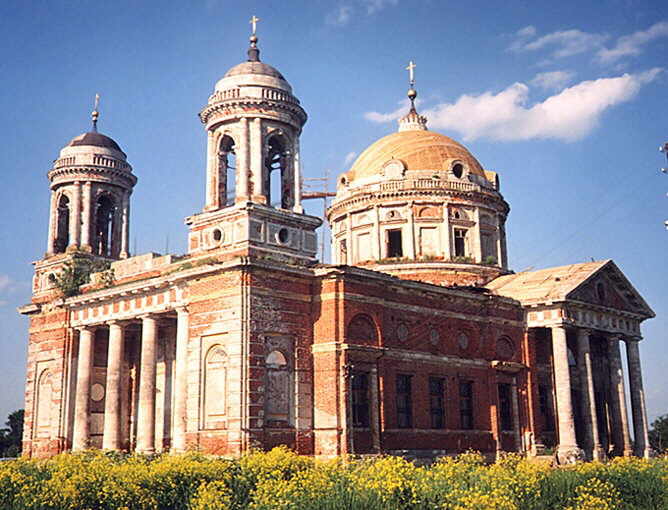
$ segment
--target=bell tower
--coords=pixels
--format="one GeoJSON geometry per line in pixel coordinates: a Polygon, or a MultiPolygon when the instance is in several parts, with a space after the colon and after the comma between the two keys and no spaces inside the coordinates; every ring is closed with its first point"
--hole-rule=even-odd
{"type": "Polygon", "coordinates": [[[243,254],[273,254],[302,259],[315,260],[317,241],[315,230],[322,223],[319,218],[304,214],[301,202],[301,175],[299,137],[307,116],[287,81],[277,69],[261,61],[255,29],[258,18],[252,17],[253,30],[246,61],[233,67],[217,82],[213,93],[199,115],[207,134],[206,198],[203,211],[186,219],[189,228],[189,253],[194,254],[220,250],[243,254]]]}

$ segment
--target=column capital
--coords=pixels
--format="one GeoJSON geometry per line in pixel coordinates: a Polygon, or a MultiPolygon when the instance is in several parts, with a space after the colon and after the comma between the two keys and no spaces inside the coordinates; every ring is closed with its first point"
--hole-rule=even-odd
{"type": "Polygon", "coordinates": [[[100,325],[83,325],[81,326],[77,326],[73,329],[75,329],[80,333],[86,331],[90,332],[94,332],[99,326],[100,325]]]}
{"type": "Polygon", "coordinates": [[[634,335],[636,336],[632,336],[624,337],[623,339],[627,344],[635,342],[636,343],[638,343],[643,340],[643,337],[640,335],[634,335]]]}
{"type": "Polygon", "coordinates": [[[591,336],[591,335],[593,332],[593,330],[589,328],[583,327],[578,327],[576,328],[578,335],[584,335],[591,336]]]}
{"type": "Polygon", "coordinates": [[[106,325],[111,326],[115,325],[116,326],[120,326],[118,327],[124,328],[128,325],[127,321],[123,321],[118,319],[113,319],[105,322],[106,325]]]}
{"type": "Polygon", "coordinates": [[[189,312],[187,305],[183,304],[185,305],[179,305],[174,307],[174,309],[179,315],[182,314],[188,314],[189,312]]]}
{"type": "Polygon", "coordinates": [[[159,314],[153,313],[143,313],[145,314],[138,315],[136,318],[141,320],[142,321],[150,319],[154,320],[158,320],[159,318],[159,314]]]}

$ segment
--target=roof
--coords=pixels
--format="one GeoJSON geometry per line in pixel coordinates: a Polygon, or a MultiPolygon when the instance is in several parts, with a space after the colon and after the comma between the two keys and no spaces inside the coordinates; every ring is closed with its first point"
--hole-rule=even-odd
{"type": "MultiPolygon", "coordinates": [[[[605,272],[618,294],[633,311],[647,317],[653,317],[654,313],[651,309],[613,261],[607,260],[576,264],[506,275],[497,278],[486,285],[493,293],[518,300],[524,305],[534,305],[562,301],[569,299],[576,301],[588,300],[587,294],[581,291],[594,276],[605,272]]],[[[613,306],[612,301],[608,303],[597,303],[606,306],[618,307],[619,303],[613,306]]]]}
{"type": "Polygon", "coordinates": [[[224,78],[234,76],[252,74],[266,75],[285,80],[281,73],[272,66],[260,61],[246,61],[235,66],[228,70],[224,76],[224,78]]]}
{"type": "Polygon", "coordinates": [[[454,140],[442,134],[427,130],[407,130],[393,133],[382,138],[371,145],[359,156],[347,174],[348,180],[352,181],[359,178],[380,174],[384,164],[393,158],[401,160],[405,166],[406,170],[449,170],[454,161],[462,161],[470,173],[486,178],[485,174],[480,164],[466,148],[454,140]]]}
{"type": "Polygon", "coordinates": [[[114,140],[107,136],[97,132],[86,132],[72,139],[67,146],[73,147],[76,146],[91,146],[109,148],[122,152],[118,144],[114,140]]]}

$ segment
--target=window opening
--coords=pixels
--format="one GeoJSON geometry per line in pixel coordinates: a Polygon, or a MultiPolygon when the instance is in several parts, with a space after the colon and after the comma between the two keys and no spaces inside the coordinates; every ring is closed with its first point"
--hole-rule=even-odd
{"type": "Polygon", "coordinates": [[[96,220],[95,224],[96,230],[95,254],[107,257],[112,257],[112,246],[114,226],[114,219],[115,206],[113,201],[108,195],[102,195],[97,199],[96,214],[96,220]]]}
{"type": "Polygon", "coordinates": [[[290,178],[289,157],[289,152],[286,142],[282,136],[272,136],[268,141],[268,145],[267,156],[265,160],[265,181],[264,186],[268,205],[285,209],[291,208],[293,204],[292,189],[292,183],[290,178]]]}
{"type": "Polygon", "coordinates": [[[461,163],[457,163],[452,167],[452,171],[456,178],[460,179],[463,175],[464,169],[463,165],[461,163]]]}
{"type": "Polygon", "coordinates": [[[460,428],[466,430],[474,429],[473,410],[473,381],[460,381],[459,385],[460,407],[460,428]]]}
{"type": "Polygon", "coordinates": [[[57,214],[57,224],[56,237],[54,250],[57,254],[65,251],[69,243],[69,218],[70,214],[69,207],[69,199],[63,194],[58,201],[57,214]]]}
{"type": "Polygon", "coordinates": [[[230,136],[226,135],[221,139],[218,154],[218,197],[220,208],[234,204],[236,195],[236,163],[235,142],[230,136]]]}
{"type": "Polygon", "coordinates": [[[466,256],[466,233],[467,233],[466,229],[454,229],[455,256],[462,257],[466,256]]]}
{"type": "Polygon", "coordinates": [[[397,422],[398,428],[411,428],[412,426],[412,376],[410,375],[397,375],[396,385],[397,387],[396,392],[397,422]]]}
{"type": "Polygon", "coordinates": [[[539,397],[539,408],[540,412],[543,417],[544,421],[544,430],[549,431],[555,431],[554,425],[555,427],[551,404],[550,394],[550,390],[548,386],[544,385],[539,385],[538,389],[539,397]]]}
{"type": "Polygon", "coordinates": [[[369,417],[370,416],[369,409],[370,405],[369,398],[369,374],[364,372],[353,372],[351,384],[352,388],[352,403],[353,427],[369,427],[370,422],[369,417]]]}
{"type": "Polygon", "coordinates": [[[288,363],[284,354],[278,350],[274,350],[269,353],[265,359],[267,371],[266,400],[266,417],[269,425],[286,424],[289,420],[290,392],[290,377],[288,363]]]}
{"type": "Polygon", "coordinates": [[[339,264],[346,264],[347,262],[347,243],[346,239],[344,239],[340,241],[339,246],[339,264]]]}
{"type": "Polygon", "coordinates": [[[440,429],[445,428],[445,421],[444,416],[445,414],[444,405],[445,382],[444,378],[438,377],[430,377],[429,380],[430,407],[431,423],[431,428],[436,429],[440,429]]]}
{"type": "Polygon", "coordinates": [[[500,383],[498,386],[499,410],[500,424],[500,429],[503,431],[513,431],[512,414],[512,399],[511,395],[512,389],[511,385],[507,383],[500,383]]]}
{"type": "Polygon", "coordinates": [[[402,233],[400,229],[394,230],[387,230],[387,258],[403,257],[402,238],[402,233]]]}

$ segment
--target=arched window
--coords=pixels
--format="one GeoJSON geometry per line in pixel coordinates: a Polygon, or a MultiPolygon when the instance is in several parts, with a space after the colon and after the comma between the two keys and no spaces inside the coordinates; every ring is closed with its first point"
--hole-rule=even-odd
{"type": "Polygon", "coordinates": [[[276,134],[269,137],[267,144],[267,156],[265,162],[265,191],[268,205],[288,209],[292,207],[294,198],[292,191],[293,184],[291,179],[292,171],[290,163],[290,152],[286,138],[280,134],[276,134]]]}
{"type": "Polygon", "coordinates": [[[289,365],[285,355],[277,349],[269,353],[265,359],[265,364],[267,372],[266,397],[266,418],[269,425],[273,422],[285,423],[289,423],[289,411],[291,398],[289,365]]]}
{"type": "Polygon", "coordinates": [[[505,336],[498,339],[495,346],[496,356],[501,360],[506,361],[511,360],[515,353],[515,348],[513,343],[511,339],[505,336]]]}
{"type": "Polygon", "coordinates": [[[236,167],[235,142],[230,136],[226,135],[220,140],[218,155],[218,190],[219,202],[220,208],[234,204],[236,193],[236,167]]]}
{"type": "Polygon", "coordinates": [[[35,412],[35,427],[34,432],[36,437],[50,437],[51,433],[51,414],[53,390],[52,387],[52,379],[50,371],[47,369],[42,371],[38,379],[35,412]]]}
{"type": "Polygon", "coordinates": [[[109,257],[113,256],[113,233],[115,229],[115,214],[116,208],[113,200],[108,194],[103,194],[97,199],[95,211],[95,233],[94,254],[102,256],[109,257]]]}
{"type": "Polygon", "coordinates": [[[219,345],[215,345],[209,349],[205,358],[203,392],[204,428],[220,428],[220,422],[226,414],[226,386],[227,364],[227,355],[223,348],[219,345]]]}
{"type": "Polygon", "coordinates": [[[63,194],[58,201],[57,214],[56,236],[55,240],[54,251],[57,253],[61,253],[65,251],[69,243],[69,225],[70,217],[69,200],[67,196],[63,194]]]}
{"type": "Polygon", "coordinates": [[[373,345],[377,344],[377,333],[375,325],[372,319],[368,316],[364,314],[358,314],[349,323],[346,336],[348,341],[355,341],[358,343],[363,343],[369,345],[373,345]]]}

